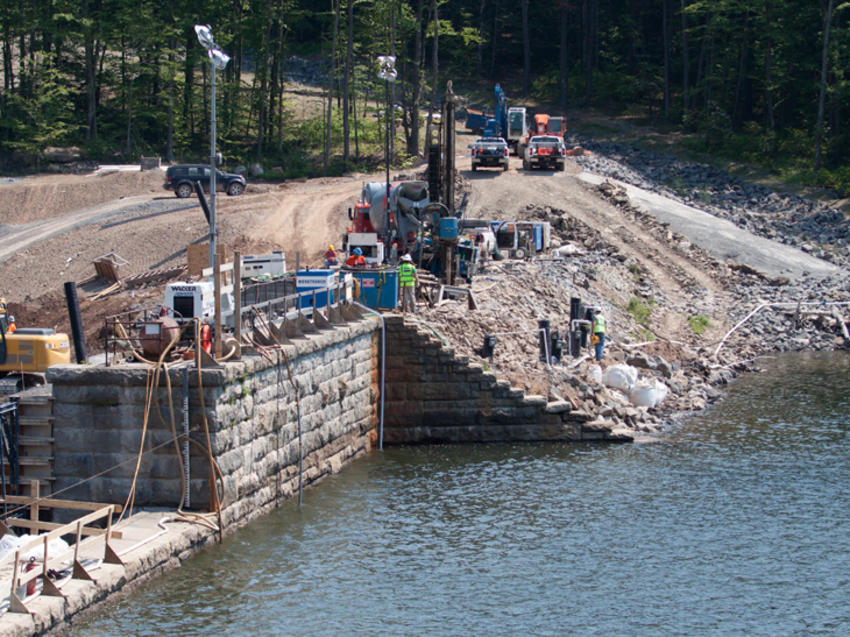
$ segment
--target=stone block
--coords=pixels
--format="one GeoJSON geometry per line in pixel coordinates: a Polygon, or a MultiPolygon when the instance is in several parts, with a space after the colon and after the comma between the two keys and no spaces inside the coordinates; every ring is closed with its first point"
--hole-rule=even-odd
{"type": "Polygon", "coordinates": [[[523,399],[521,404],[527,406],[535,406],[545,408],[548,402],[546,397],[541,395],[523,395],[523,399]]]}
{"type": "Polygon", "coordinates": [[[571,409],[571,405],[569,401],[563,400],[558,400],[547,403],[545,409],[546,413],[553,414],[557,414],[568,413],[571,409]]]}

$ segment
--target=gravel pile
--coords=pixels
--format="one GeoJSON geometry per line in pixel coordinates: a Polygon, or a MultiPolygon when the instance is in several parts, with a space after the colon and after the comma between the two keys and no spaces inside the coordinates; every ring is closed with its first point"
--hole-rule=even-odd
{"type": "Polygon", "coordinates": [[[575,157],[576,162],[593,173],[613,178],[668,197],[727,220],[755,234],[797,247],[810,254],[844,267],[850,266],[850,222],[841,211],[819,202],[792,194],[779,194],[759,185],[748,183],[708,165],[687,162],[665,155],[637,149],[618,143],[598,142],[575,135],[568,136],[567,143],[589,150],[591,154],[575,157]]]}

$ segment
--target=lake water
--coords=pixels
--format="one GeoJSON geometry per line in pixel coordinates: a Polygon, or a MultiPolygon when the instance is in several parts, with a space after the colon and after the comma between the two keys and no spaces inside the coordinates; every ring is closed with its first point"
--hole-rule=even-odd
{"type": "Polygon", "coordinates": [[[850,635],[850,355],[840,353],[784,357],[766,362],[769,372],[740,378],[721,405],[669,429],[654,442],[618,446],[545,444],[392,448],[369,455],[305,492],[302,507],[290,503],[188,561],[183,567],[145,585],[73,629],[73,635],[587,635],[734,634],[747,635],[850,635]]]}

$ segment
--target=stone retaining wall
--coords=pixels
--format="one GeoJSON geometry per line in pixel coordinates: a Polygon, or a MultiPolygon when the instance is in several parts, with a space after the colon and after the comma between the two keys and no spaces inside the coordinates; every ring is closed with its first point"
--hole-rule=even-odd
{"type": "MultiPolygon", "coordinates": [[[[225,480],[225,523],[252,518],[290,498],[299,489],[299,459],[303,457],[303,486],[340,470],[347,461],[369,450],[377,421],[379,321],[369,318],[294,341],[270,360],[255,354],[217,368],[202,369],[203,411],[197,372],[191,365],[189,403],[191,438],[191,509],[206,509],[209,505],[209,463],[204,455],[205,437],[202,415],[206,413],[213,455],[225,480]],[[299,391],[301,436],[299,441],[299,410],[288,369],[299,391]]],[[[170,403],[173,407],[177,432],[182,432],[182,364],[170,369],[171,401],[164,373],[159,380],[152,408],[146,413],[146,383],[153,379],[149,365],[129,364],[111,368],[93,368],[70,365],[50,368],[48,375],[54,394],[55,482],[53,492],[63,491],[62,497],[123,504],[132,484],[142,431],[146,427],[145,449],[136,484],[135,505],[178,506],[182,493],[179,460],[172,439],[170,403]],[[97,479],[77,483],[96,474],[97,479]]]]}
{"type": "Polygon", "coordinates": [[[527,395],[466,357],[456,355],[452,348],[444,345],[434,331],[413,319],[406,321],[400,316],[388,316],[386,320],[387,330],[386,391],[384,437],[385,444],[442,443],[501,441],[586,441],[591,440],[630,441],[632,436],[619,432],[611,432],[610,425],[594,422],[588,413],[571,410],[570,402],[562,401],[548,402],[545,396],[527,395]]]}

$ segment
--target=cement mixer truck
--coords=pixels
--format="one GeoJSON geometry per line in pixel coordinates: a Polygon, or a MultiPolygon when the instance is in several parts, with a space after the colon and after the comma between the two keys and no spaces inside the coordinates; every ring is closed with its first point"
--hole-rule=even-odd
{"type": "Polygon", "coordinates": [[[371,182],[364,185],[360,199],[353,210],[349,209],[349,217],[353,224],[349,226],[343,240],[343,248],[350,253],[356,247],[360,247],[368,264],[381,264],[386,258],[393,262],[398,255],[410,249],[416,241],[425,218],[424,209],[430,202],[427,183],[423,181],[401,181],[390,184],[389,201],[386,196],[386,182],[371,182]]]}

